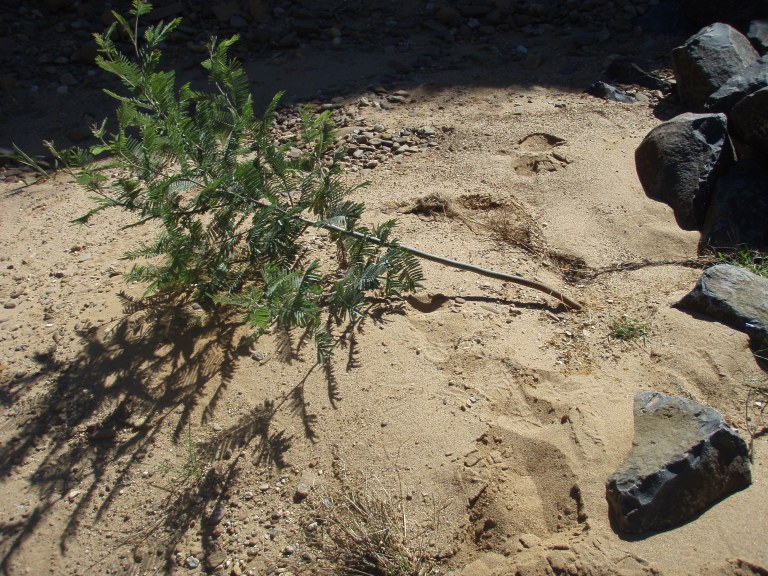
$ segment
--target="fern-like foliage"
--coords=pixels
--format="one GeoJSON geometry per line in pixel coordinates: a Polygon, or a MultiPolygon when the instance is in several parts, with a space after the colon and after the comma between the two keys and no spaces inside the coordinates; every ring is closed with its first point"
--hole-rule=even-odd
{"type": "Polygon", "coordinates": [[[89,148],[59,151],[51,144],[52,152],[69,167],[77,169],[78,181],[95,194],[95,207],[75,222],[86,223],[107,208],[120,208],[136,215],[135,225],[160,224],[158,236],[123,256],[134,263],[127,279],[148,284],[148,291],[191,298],[206,306],[236,306],[245,309],[245,322],[259,332],[275,325],[288,329],[296,327],[315,337],[319,362],[326,362],[334,347],[325,320],[357,322],[363,315],[367,295],[392,296],[416,289],[423,276],[414,255],[399,249],[392,237],[395,221],[369,228],[360,225],[365,206],[347,199],[351,190],[342,183],[338,161],[343,151],[333,150],[334,125],[328,112],[317,115],[310,109],[302,111],[300,136],[304,152],[296,158],[286,156],[287,147],[276,144],[271,133],[281,94],[274,98],[262,116],[256,115],[247,77],[240,63],[229,54],[238,37],[208,43],[208,58],[201,64],[208,74],[209,90],[195,90],[188,84],[179,86],[174,71],[163,70],[161,46],[181,23],[179,19],[139,29],[139,21],[153,6],[142,0],[132,0],[131,21],[115,12],[115,23],[96,39],[99,47],[98,66],[120,78],[125,93],[107,92],[117,101],[115,132],[108,132],[106,121],[92,130],[99,143],[89,148]],[[325,269],[318,261],[304,262],[303,237],[308,228],[330,226],[340,255],[334,269],[325,269]],[[118,35],[130,41],[127,53],[122,50],[118,35]],[[95,158],[107,155],[107,160],[96,163],[95,158]]]}

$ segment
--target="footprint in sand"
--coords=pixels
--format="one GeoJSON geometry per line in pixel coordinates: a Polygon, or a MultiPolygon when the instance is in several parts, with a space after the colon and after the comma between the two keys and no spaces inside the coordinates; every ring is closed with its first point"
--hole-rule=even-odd
{"type": "Polygon", "coordinates": [[[547,133],[531,133],[516,143],[513,158],[513,168],[518,175],[531,176],[543,173],[554,172],[564,169],[571,161],[563,152],[555,149],[567,143],[564,139],[547,133]]]}
{"type": "Polygon", "coordinates": [[[587,520],[577,476],[569,466],[567,457],[551,443],[522,435],[500,427],[492,427],[480,440],[477,450],[466,455],[460,481],[466,493],[474,542],[486,549],[503,550],[507,541],[516,534],[532,533],[542,537],[569,530],[587,520]]]}

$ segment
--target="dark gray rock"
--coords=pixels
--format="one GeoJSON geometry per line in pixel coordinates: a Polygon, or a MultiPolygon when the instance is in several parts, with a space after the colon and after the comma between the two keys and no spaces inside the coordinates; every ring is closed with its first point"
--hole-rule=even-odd
{"type": "Polygon", "coordinates": [[[637,394],[634,401],[634,438],[631,451],[618,471],[609,478],[606,487],[606,496],[614,526],[621,532],[636,533],[666,529],[693,519],[715,502],[751,484],[751,472],[747,445],[734,428],[727,424],[716,410],[687,399],[669,396],[655,391],[644,391],[637,394]]]}
{"type": "Polygon", "coordinates": [[[467,18],[483,18],[489,14],[494,8],[494,4],[491,2],[486,2],[474,0],[475,1],[460,3],[456,6],[463,16],[467,18]]]}
{"type": "Polygon", "coordinates": [[[730,78],[709,97],[705,104],[706,110],[713,112],[720,112],[728,114],[735,105],[743,98],[763,88],[768,86],[768,55],[761,57],[750,65],[730,78]]]}
{"type": "Polygon", "coordinates": [[[319,486],[320,486],[320,479],[318,475],[308,470],[302,471],[302,473],[293,495],[294,502],[300,502],[307,498],[311,491],[319,486]]]}
{"type": "Polygon", "coordinates": [[[750,24],[747,32],[747,36],[759,53],[764,56],[768,50],[768,20],[753,20],[750,24]]]}
{"type": "Polygon", "coordinates": [[[724,263],[713,266],[705,270],[692,291],[681,299],[675,306],[679,308],[708,315],[736,329],[746,332],[751,337],[753,350],[761,350],[768,347],[768,279],[755,274],[739,266],[724,263]]]}
{"type": "Polygon", "coordinates": [[[450,6],[443,6],[438,9],[435,14],[436,19],[443,24],[450,26],[458,26],[464,21],[460,11],[450,6]]]}
{"type": "Polygon", "coordinates": [[[733,108],[729,116],[733,136],[768,155],[768,87],[765,87],[741,99],[733,108]]]}
{"type": "Polygon", "coordinates": [[[588,88],[586,92],[591,95],[602,99],[625,103],[637,103],[637,98],[613,86],[602,81],[597,81],[588,88]]]}
{"type": "Polygon", "coordinates": [[[731,167],[727,174],[718,179],[714,186],[706,220],[701,233],[700,252],[709,247],[716,251],[731,249],[753,249],[762,250],[768,248],[768,172],[763,166],[763,162],[755,160],[741,160],[731,167]]]}
{"type": "Polygon", "coordinates": [[[700,230],[704,224],[712,187],[718,176],[724,172],[733,161],[734,155],[727,133],[726,115],[685,113],[652,129],[635,152],[636,169],[641,183],[647,195],[671,206],[680,227],[686,230],[700,230]]]}
{"type": "Polygon", "coordinates": [[[692,109],[698,111],[702,110],[708,97],[730,78],[757,60],[759,55],[745,36],[727,24],[715,23],[705,28],[687,40],[684,45],[672,50],[673,71],[677,82],[678,93],[682,101],[692,109]]]}

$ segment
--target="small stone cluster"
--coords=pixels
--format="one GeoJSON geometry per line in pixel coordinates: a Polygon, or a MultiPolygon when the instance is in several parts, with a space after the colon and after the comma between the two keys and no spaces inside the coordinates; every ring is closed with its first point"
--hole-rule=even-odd
{"type": "Polygon", "coordinates": [[[355,172],[361,168],[372,169],[396,156],[415,154],[429,148],[438,146],[437,131],[432,126],[424,126],[417,128],[406,128],[394,131],[388,131],[381,123],[369,128],[365,127],[357,128],[342,137],[341,141],[346,142],[347,158],[344,163],[350,171],[355,172]]]}
{"type": "MultiPolygon", "coordinates": [[[[304,573],[316,573],[315,569],[322,571],[315,548],[307,544],[317,539],[321,528],[306,506],[301,505],[311,492],[319,488],[321,476],[310,470],[299,471],[294,469],[294,477],[288,474],[260,483],[251,490],[227,496],[204,512],[198,535],[191,531],[174,546],[172,561],[182,570],[193,570],[203,566],[204,573],[243,576],[265,573],[282,574],[294,574],[294,569],[304,573]],[[286,506],[286,498],[293,491],[293,506],[286,506]],[[200,541],[203,532],[210,539],[205,547],[200,541]]],[[[141,561],[134,558],[138,565],[141,561]]]]}
{"type": "Polygon", "coordinates": [[[702,231],[700,251],[731,249],[768,249],[768,162],[768,64],[768,20],[751,22],[747,36],[725,23],[716,23],[704,28],[671,53],[679,100],[690,112],[679,115],[653,129],[638,147],[635,157],[638,176],[647,195],[671,205],[678,223],[683,229],[702,231]]]}
{"type": "MultiPolygon", "coordinates": [[[[351,172],[374,169],[399,156],[411,155],[435,148],[439,148],[441,136],[452,131],[451,127],[445,126],[438,128],[428,125],[393,129],[377,123],[373,125],[361,115],[365,109],[387,109],[410,102],[411,94],[403,90],[388,91],[380,87],[350,101],[338,96],[330,102],[317,102],[313,103],[320,111],[331,110],[335,126],[340,126],[331,151],[343,149],[344,155],[340,162],[342,169],[351,172]]],[[[298,158],[308,150],[299,137],[301,122],[300,105],[282,108],[278,111],[273,135],[278,143],[290,146],[286,155],[290,158],[298,158]]]]}

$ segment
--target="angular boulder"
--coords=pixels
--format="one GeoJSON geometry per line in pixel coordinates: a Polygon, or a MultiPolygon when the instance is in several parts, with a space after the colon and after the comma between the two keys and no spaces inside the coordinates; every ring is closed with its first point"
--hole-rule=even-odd
{"type": "Polygon", "coordinates": [[[681,309],[706,314],[738,330],[745,332],[750,336],[753,349],[762,350],[768,347],[768,279],[753,273],[741,267],[725,263],[708,267],[696,283],[694,289],[680,300],[675,306],[681,309]]]}
{"type": "Polygon", "coordinates": [[[590,86],[586,91],[590,95],[607,100],[625,103],[636,103],[638,102],[637,98],[611,85],[601,81],[597,81],[590,86]]]}
{"type": "Polygon", "coordinates": [[[733,108],[729,116],[734,137],[768,155],[768,87],[765,87],[741,99],[733,108]]]}
{"type": "Polygon", "coordinates": [[[637,394],[634,401],[634,437],[632,449],[620,469],[609,478],[605,489],[612,521],[619,531],[627,533],[640,533],[666,529],[691,520],[717,501],[751,484],[751,471],[747,444],[716,410],[688,399],[670,396],[654,391],[644,391],[637,394]]]}
{"type": "Polygon", "coordinates": [[[704,28],[686,41],[684,45],[672,50],[673,70],[681,100],[693,110],[701,112],[708,97],[730,78],[757,60],[759,55],[745,36],[727,24],[718,22],[704,28]]]}
{"type": "Polygon", "coordinates": [[[666,203],[673,209],[678,225],[685,230],[700,230],[705,221],[712,187],[717,178],[733,163],[734,154],[727,132],[727,117],[722,114],[705,114],[685,113],[661,124],[650,131],[635,152],[636,171],[645,193],[650,197],[666,203]]]}
{"type": "Polygon", "coordinates": [[[709,97],[705,104],[705,110],[712,112],[729,113],[737,103],[745,97],[761,89],[768,86],[768,55],[761,57],[757,60],[730,78],[709,97]]]}

